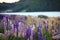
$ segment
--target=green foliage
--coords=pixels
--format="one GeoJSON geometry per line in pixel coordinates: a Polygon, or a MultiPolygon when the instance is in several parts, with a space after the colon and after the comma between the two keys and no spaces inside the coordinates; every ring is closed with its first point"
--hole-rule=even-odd
{"type": "Polygon", "coordinates": [[[36,28],[34,31],[35,32],[36,40],[38,40],[38,32],[36,28]]]}
{"type": "Polygon", "coordinates": [[[47,40],[52,40],[52,35],[49,33],[47,33],[46,36],[47,40]]]}
{"type": "Polygon", "coordinates": [[[0,40],[8,40],[6,38],[0,37],[0,40]]]}
{"type": "Polygon", "coordinates": [[[52,40],[52,34],[47,31],[44,31],[43,34],[44,37],[45,35],[47,40],[52,40]]]}
{"type": "Polygon", "coordinates": [[[3,27],[0,26],[0,33],[4,33],[4,31],[3,27]]]}
{"type": "Polygon", "coordinates": [[[0,40],[7,40],[6,36],[4,34],[0,33],[0,40]]]}
{"type": "Polygon", "coordinates": [[[10,30],[11,29],[10,26],[7,26],[7,30],[10,30]]]}
{"type": "Polygon", "coordinates": [[[20,36],[20,40],[25,40],[25,38],[21,37],[20,36]]]}
{"type": "Polygon", "coordinates": [[[8,40],[17,40],[17,38],[13,36],[15,35],[11,34],[8,36],[8,40]]]}
{"type": "Polygon", "coordinates": [[[15,36],[11,34],[8,36],[8,40],[25,40],[25,38],[21,37],[13,37],[15,36]]]}

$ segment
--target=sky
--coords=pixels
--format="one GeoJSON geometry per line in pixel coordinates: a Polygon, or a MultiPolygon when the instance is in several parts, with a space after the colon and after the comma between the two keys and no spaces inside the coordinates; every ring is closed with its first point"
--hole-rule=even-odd
{"type": "Polygon", "coordinates": [[[20,1],[18,0],[0,0],[0,3],[6,2],[7,3],[12,3],[20,1]]]}
{"type": "Polygon", "coordinates": [[[60,12],[19,12],[15,13],[0,13],[0,14],[4,14],[15,15],[24,15],[29,16],[27,15],[36,16],[41,15],[45,15],[49,17],[60,17],[60,12]]]}

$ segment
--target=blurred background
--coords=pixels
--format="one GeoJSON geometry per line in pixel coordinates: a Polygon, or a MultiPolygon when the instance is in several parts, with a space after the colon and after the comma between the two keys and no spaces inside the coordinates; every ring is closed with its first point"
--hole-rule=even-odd
{"type": "Polygon", "coordinates": [[[60,11],[60,0],[1,0],[0,3],[0,12],[6,13],[4,12],[8,13],[6,12],[40,12],[43,11],[41,12],[50,11],[48,12],[53,11],[60,11]]]}

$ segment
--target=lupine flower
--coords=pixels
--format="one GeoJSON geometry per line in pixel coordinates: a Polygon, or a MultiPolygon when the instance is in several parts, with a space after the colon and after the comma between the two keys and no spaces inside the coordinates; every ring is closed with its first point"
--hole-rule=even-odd
{"type": "Polygon", "coordinates": [[[20,33],[22,29],[22,25],[23,26],[21,22],[19,22],[18,25],[18,30],[20,33]]]}
{"type": "Polygon", "coordinates": [[[33,40],[36,40],[36,35],[34,31],[33,34],[33,40]]]}
{"type": "Polygon", "coordinates": [[[25,34],[26,40],[30,39],[31,32],[30,27],[27,27],[26,30],[26,36],[25,34]]]}
{"type": "Polygon", "coordinates": [[[40,27],[38,29],[38,40],[42,40],[42,31],[40,27]]]}
{"type": "Polygon", "coordinates": [[[60,33],[60,23],[58,23],[57,25],[58,31],[57,29],[57,33],[60,33]]]}
{"type": "Polygon", "coordinates": [[[46,40],[46,36],[43,36],[43,40],[46,40]]]}
{"type": "Polygon", "coordinates": [[[46,32],[48,29],[48,24],[46,20],[43,21],[45,30],[46,32]]]}
{"type": "Polygon", "coordinates": [[[57,33],[60,34],[60,30],[59,28],[57,33]]]}
{"type": "Polygon", "coordinates": [[[18,29],[18,20],[16,20],[14,24],[15,28],[18,29]]]}
{"type": "Polygon", "coordinates": [[[28,39],[28,27],[26,28],[26,32],[25,36],[26,40],[28,39]]]}
{"type": "Polygon", "coordinates": [[[37,28],[40,28],[38,27],[42,28],[42,26],[40,22],[38,25],[37,23],[37,28]]]}
{"type": "Polygon", "coordinates": [[[34,32],[35,26],[33,25],[28,26],[30,27],[31,33],[30,38],[31,36],[31,40],[33,40],[33,36],[35,35],[34,32]]]}
{"type": "Polygon", "coordinates": [[[7,36],[9,36],[10,35],[10,31],[8,30],[7,32],[7,36]]]}
{"type": "Polygon", "coordinates": [[[14,24],[9,25],[11,26],[11,31],[14,32],[15,31],[14,28],[14,24]]]}
{"type": "Polygon", "coordinates": [[[23,37],[27,36],[26,35],[26,27],[23,32],[23,37]]]}
{"type": "Polygon", "coordinates": [[[21,21],[20,23],[19,21],[18,26],[18,34],[20,38],[21,35],[19,34],[21,34],[23,26],[21,21]]]}
{"type": "Polygon", "coordinates": [[[48,25],[46,23],[45,25],[45,29],[47,32],[48,29],[48,25]]]}
{"type": "Polygon", "coordinates": [[[6,29],[7,31],[6,26],[7,28],[7,22],[6,17],[3,17],[3,22],[4,34],[6,34],[6,29]]]}
{"type": "Polygon", "coordinates": [[[13,27],[17,29],[17,38],[18,36],[18,20],[16,20],[14,24],[15,27],[13,27]]]}
{"type": "Polygon", "coordinates": [[[22,35],[22,37],[25,37],[25,32],[23,32],[22,35]]]}

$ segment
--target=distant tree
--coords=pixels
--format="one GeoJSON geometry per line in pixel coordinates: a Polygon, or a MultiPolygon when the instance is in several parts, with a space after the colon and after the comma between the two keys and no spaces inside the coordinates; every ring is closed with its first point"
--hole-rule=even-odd
{"type": "Polygon", "coordinates": [[[48,16],[42,15],[38,15],[38,18],[48,18],[48,16]]]}
{"type": "Polygon", "coordinates": [[[5,4],[5,2],[2,3],[5,4]]]}

